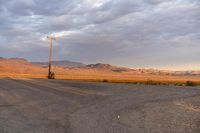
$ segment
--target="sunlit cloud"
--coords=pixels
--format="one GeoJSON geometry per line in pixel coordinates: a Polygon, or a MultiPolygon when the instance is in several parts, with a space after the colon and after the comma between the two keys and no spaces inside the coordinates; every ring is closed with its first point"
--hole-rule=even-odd
{"type": "Polygon", "coordinates": [[[69,36],[80,33],[80,31],[62,31],[58,32],[52,33],[52,35],[58,38],[60,37],[69,36]]]}
{"type": "Polygon", "coordinates": [[[77,34],[81,32],[79,31],[59,31],[61,32],[56,32],[44,35],[41,39],[41,40],[45,41],[49,39],[47,38],[51,35],[56,38],[64,37],[71,36],[75,34],[77,34]]]}
{"type": "Polygon", "coordinates": [[[100,7],[105,3],[111,0],[86,0],[86,2],[90,4],[94,7],[100,7]]]}

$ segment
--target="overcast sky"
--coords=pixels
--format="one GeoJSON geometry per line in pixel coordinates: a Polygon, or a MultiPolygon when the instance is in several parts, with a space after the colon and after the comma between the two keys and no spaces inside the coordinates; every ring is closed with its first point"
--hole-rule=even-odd
{"type": "Polygon", "coordinates": [[[48,60],[48,52],[49,42],[45,38],[48,34],[53,33],[58,39],[58,48],[54,42],[54,59],[77,61],[85,63],[95,63],[99,62],[135,68],[143,67],[144,68],[177,69],[181,70],[186,69],[200,69],[200,0],[0,0],[0,56],[5,57],[21,57],[26,58],[32,61],[44,61],[48,60]]]}

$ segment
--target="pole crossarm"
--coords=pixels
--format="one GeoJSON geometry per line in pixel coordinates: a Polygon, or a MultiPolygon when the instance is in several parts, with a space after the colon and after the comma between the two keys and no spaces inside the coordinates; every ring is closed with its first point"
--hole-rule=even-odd
{"type": "Polygon", "coordinates": [[[48,39],[57,40],[56,37],[48,36],[47,37],[48,39]]]}

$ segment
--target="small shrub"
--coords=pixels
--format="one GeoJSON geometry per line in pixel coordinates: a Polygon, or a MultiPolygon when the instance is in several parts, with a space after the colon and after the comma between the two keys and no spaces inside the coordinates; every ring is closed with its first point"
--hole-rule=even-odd
{"type": "Polygon", "coordinates": [[[103,82],[109,82],[109,81],[105,79],[103,80],[101,81],[103,82]]]}
{"type": "Polygon", "coordinates": [[[158,82],[151,80],[147,80],[145,84],[148,85],[158,85],[158,82]]]}
{"type": "Polygon", "coordinates": [[[180,83],[175,83],[176,86],[182,86],[182,84],[180,83]]]}
{"type": "Polygon", "coordinates": [[[184,85],[189,86],[195,86],[194,82],[190,81],[186,81],[186,84],[184,85]]]}

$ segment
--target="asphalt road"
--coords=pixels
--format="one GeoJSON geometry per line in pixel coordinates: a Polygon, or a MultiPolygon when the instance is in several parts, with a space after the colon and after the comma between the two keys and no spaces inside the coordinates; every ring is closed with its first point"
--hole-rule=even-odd
{"type": "Polygon", "coordinates": [[[97,83],[74,81],[48,80],[42,79],[18,79],[4,78],[0,80],[0,133],[200,133],[200,91],[199,87],[186,87],[164,86],[151,86],[127,84],[101,83],[97,83]]]}

